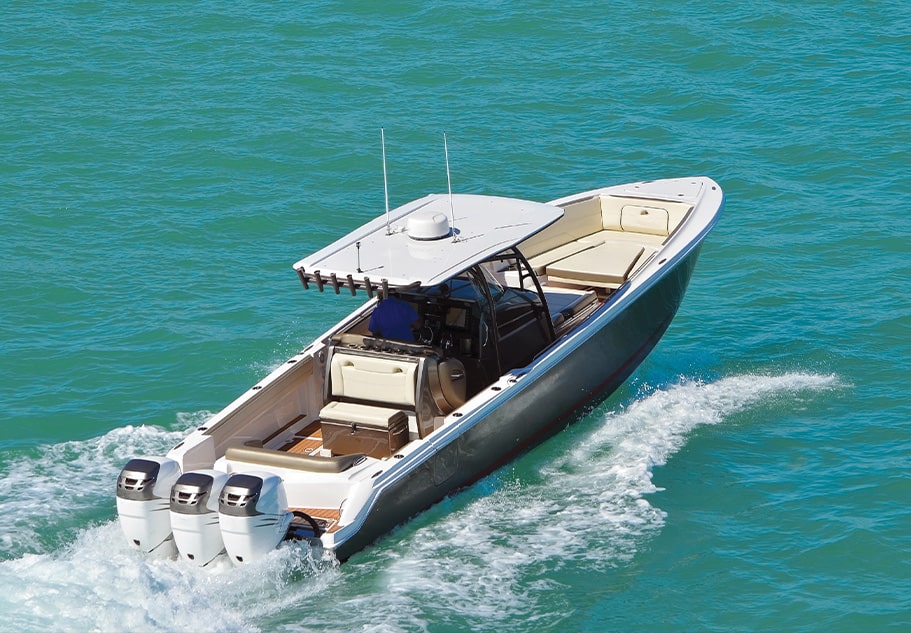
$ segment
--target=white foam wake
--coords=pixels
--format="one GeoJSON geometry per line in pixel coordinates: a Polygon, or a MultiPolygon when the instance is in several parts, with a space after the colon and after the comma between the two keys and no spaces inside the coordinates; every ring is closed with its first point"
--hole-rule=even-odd
{"type": "MultiPolygon", "coordinates": [[[[621,411],[595,412],[571,434],[573,447],[533,467],[537,475],[503,471],[478,484],[480,497],[408,535],[402,551],[382,548],[380,556],[395,561],[388,565],[388,586],[383,598],[394,603],[382,608],[389,612],[414,614],[416,628],[429,609],[439,612],[441,603],[489,630],[525,630],[553,626],[556,622],[527,623],[528,613],[556,620],[575,609],[571,598],[561,590],[561,575],[600,571],[629,563],[646,537],[664,524],[665,513],[645,498],[656,490],[651,473],[684,445],[689,433],[698,426],[721,423],[732,414],[800,392],[811,392],[838,387],[835,376],[794,373],[777,376],[741,375],[709,383],[687,381],[646,394],[621,411]],[[556,603],[565,599],[564,610],[556,603]]],[[[445,502],[458,507],[458,498],[445,502]]]]}
{"type": "Polygon", "coordinates": [[[214,567],[202,569],[179,560],[156,558],[128,549],[116,521],[85,530],[75,542],[61,551],[40,555],[29,555],[0,563],[0,609],[4,614],[4,627],[19,631],[259,631],[256,621],[269,617],[291,605],[300,605],[332,579],[331,567],[306,559],[296,548],[281,548],[255,564],[236,569],[225,558],[215,561],[214,567]],[[310,582],[298,582],[304,576],[309,576],[310,582]]]}
{"type": "Polygon", "coordinates": [[[317,585],[331,578],[332,561],[313,561],[308,551],[286,546],[257,564],[235,569],[224,557],[203,570],[179,560],[143,555],[128,546],[115,517],[115,482],[120,469],[131,457],[163,454],[212,414],[200,412],[177,416],[181,430],[173,431],[153,426],[123,427],[91,440],[67,442],[31,450],[17,456],[0,469],[0,610],[4,615],[4,629],[23,631],[151,630],[162,631],[206,630],[217,631],[261,630],[251,623],[283,609],[284,605],[300,603],[303,592],[312,593],[317,585]],[[319,569],[319,578],[308,584],[294,582],[303,575],[312,576],[319,569]]]}
{"type": "Polygon", "coordinates": [[[151,426],[117,428],[101,437],[83,441],[73,441],[37,448],[15,455],[5,456],[5,465],[0,468],[0,558],[47,551],[73,539],[75,530],[85,526],[86,521],[98,516],[110,516],[117,475],[121,467],[132,457],[143,454],[162,455],[183,436],[183,432],[168,431],[151,426]]]}
{"type": "Polygon", "coordinates": [[[732,414],[788,396],[836,388],[836,377],[796,373],[777,376],[734,376],[707,383],[687,381],[645,394],[621,411],[594,412],[567,436],[479,483],[472,490],[444,501],[341,569],[309,559],[296,548],[281,548],[260,563],[234,569],[225,560],[204,571],[177,561],[144,556],[127,547],[115,520],[85,521],[79,505],[112,518],[116,472],[131,456],[163,453],[184,434],[147,427],[118,429],[98,439],[50,446],[41,454],[19,460],[0,475],[0,534],[4,534],[0,567],[0,609],[9,628],[17,630],[263,630],[279,625],[289,630],[387,630],[382,614],[395,614],[393,630],[422,630],[428,622],[445,622],[448,614],[491,630],[546,628],[560,618],[559,599],[572,611],[571,596],[562,597],[560,574],[577,572],[580,565],[593,572],[627,564],[647,536],[664,525],[664,512],[650,503],[653,470],[681,448],[694,427],[722,422],[732,414]],[[72,524],[70,536],[47,542],[57,524],[72,524]],[[528,614],[537,614],[541,621],[528,621],[528,614]],[[306,613],[307,627],[296,626],[306,613]]]}

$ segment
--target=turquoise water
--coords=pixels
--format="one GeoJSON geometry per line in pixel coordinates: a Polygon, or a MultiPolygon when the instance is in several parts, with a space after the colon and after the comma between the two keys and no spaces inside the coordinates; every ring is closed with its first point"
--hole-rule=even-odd
{"type": "Polygon", "coordinates": [[[911,355],[909,201],[911,6],[904,2],[616,2],[597,8],[585,2],[233,4],[205,1],[6,3],[0,10],[0,148],[0,535],[0,629],[14,631],[831,631],[911,631],[911,355]],[[385,127],[391,204],[447,189],[441,134],[447,133],[454,190],[546,200],[607,184],[701,173],[719,180],[727,195],[726,214],[708,239],[682,309],[662,342],[623,388],[572,428],[472,487],[429,510],[339,568],[284,548],[259,565],[203,571],[127,550],[115,520],[113,488],[119,468],[134,454],[159,454],[352,308],[351,299],[304,294],[290,264],[384,209],[379,128],[385,127]]]}

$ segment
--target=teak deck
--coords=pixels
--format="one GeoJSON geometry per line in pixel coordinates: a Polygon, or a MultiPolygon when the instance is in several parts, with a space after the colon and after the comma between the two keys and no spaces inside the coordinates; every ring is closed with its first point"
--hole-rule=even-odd
{"type": "MultiPolygon", "coordinates": [[[[320,421],[316,420],[295,435],[294,439],[281,448],[282,451],[300,454],[314,454],[322,448],[323,444],[320,421]]],[[[303,512],[322,523],[326,532],[333,532],[338,529],[341,512],[341,509],[311,508],[294,507],[289,510],[303,512]]]]}
{"type": "Polygon", "coordinates": [[[312,454],[319,450],[323,446],[321,425],[318,419],[297,433],[292,440],[279,449],[286,452],[302,454],[312,454]]]}
{"type": "Polygon", "coordinates": [[[318,521],[322,526],[325,532],[331,533],[335,531],[339,528],[338,522],[341,514],[341,510],[336,510],[321,508],[290,508],[291,511],[300,511],[305,513],[318,521]]]}

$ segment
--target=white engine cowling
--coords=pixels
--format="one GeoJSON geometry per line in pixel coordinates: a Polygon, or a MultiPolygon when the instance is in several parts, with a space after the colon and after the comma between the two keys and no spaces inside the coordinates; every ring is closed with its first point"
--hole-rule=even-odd
{"type": "Polygon", "coordinates": [[[198,470],[185,473],[179,477],[171,490],[170,503],[170,521],[175,544],[182,558],[201,566],[208,564],[225,549],[219,524],[218,506],[221,492],[228,479],[227,473],[214,470],[198,470]]]}
{"type": "Polygon", "coordinates": [[[121,471],[117,481],[116,502],[120,525],[129,543],[145,552],[157,551],[173,554],[173,543],[169,512],[169,501],[171,488],[180,476],[179,464],[175,461],[165,457],[145,457],[130,460],[121,471]]]}
{"type": "Polygon", "coordinates": [[[287,533],[293,514],[288,511],[287,500],[281,478],[271,473],[234,473],[224,485],[219,500],[219,521],[226,552],[234,564],[249,562],[258,559],[277,547],[287,533]]]}

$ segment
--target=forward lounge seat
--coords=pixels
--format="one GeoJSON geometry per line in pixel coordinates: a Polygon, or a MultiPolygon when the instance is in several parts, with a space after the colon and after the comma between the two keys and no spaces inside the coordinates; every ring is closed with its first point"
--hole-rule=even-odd
{"type": "Polygon", "coordinates": [[[569,203],[564,206],[564,217],[547,229],[523,242],[520,246],[536,275],[547,275],[546,280],[577,287],[590,287],[617,288],[625,282],[659,250],[685,218],[693,206],[680,202],[649,200],[609,195],[596,195],[569,203]]]}
{"type": "Polygon", "coordinates": [[[582,251],[547,266],[546,271],[549,281],[583,283],[598,286],[618,286],[625,282],[645,251],[644,247],[638,244],[623,242],[606,242],[598,246],[582,251]]]}

